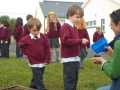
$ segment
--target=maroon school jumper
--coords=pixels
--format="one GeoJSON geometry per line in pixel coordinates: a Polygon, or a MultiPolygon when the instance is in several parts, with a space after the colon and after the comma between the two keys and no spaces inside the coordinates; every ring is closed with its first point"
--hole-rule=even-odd
{"type": "Polygon", "coordinates": [[[21,40],[22,36],[22,26],[19,25],[15,27],[14,36],[15,40],[18,42],[21,40]]]}
{"type": "MultiPolygon", "coordinates": [[[[3,30],[3,27],[0,27],[0,41],[1,41],[2,30],[3,30]]],[[[1,43],[1,42],[0,43],[1,43]]]]}
{"type": "Polygon", "coordinates": [[[50,39],[59,38],[59,33],[61,26],[59,22],[57,22],[57,30],[54,29],[54,22],[50,22],[50,26],[49,31],[47,34],[47,37],[50,39]]]}
{"type": "Polygon", "coordinates": [[[24,25],[23,37],[29,34],[30,34],[30,32],[27,28],[27,24],[24,25]]]}
{"type": "Polygon", "coordinates": [[[50,46],[48,40],[48,39],[44,34],[40,33],[40,38],[39,38],[35,40],[36,39],[31,39],[30,35],[27,35],[20,40],[18,44],[19,49],[21,50],[23,54],[27,55],[29,61],[31,65],[34,64],[49,63],[50,63],[51,56],[50,53],[50,46]]]}
{"type": "Polygon", "coordinates": [[[84,30],[78,30],[78,35],[80,39],[86,38],[88,41],[88,43],[86,44],[81,44],[80,48],[83,49],[85,49],[87,45],[87,48],[90,48],[90,41],[88,33],[86,29],[82,29],[84,30]]]}
{"type": "Polygon", "coordinates": [[[96,31],[93,36],[93,42],[95,42],[104,37],[104,34],[103,33],[100,35],[99,36],[98,31],[96,31]]]}
{"type": "Polygon", "coordinates": [[[3,27],[3,28],[1,36],[1,40],[4,40],[9,41],[10,39],[10,28],[8,27],[3,27]]]}
{"type": "Polygon", "coordinates": [[[78,34],[78,30],[75,28],[74,28],[68,24],[66,23],[61,27],[60,32],[61,46],[61,57],[64,58],[72,57],[79,56],[80,50],[80,44],[82,43],[82,39],[79,39],[78,34]]]}

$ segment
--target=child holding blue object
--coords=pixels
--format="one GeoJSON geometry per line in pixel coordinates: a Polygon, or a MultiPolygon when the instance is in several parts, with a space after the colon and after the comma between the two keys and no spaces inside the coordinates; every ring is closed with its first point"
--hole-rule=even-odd
{"type": "MultiPolygon", "coordinates": [[[[102,65],[102,69],[108,77],[110,77],[112,80],[113,81],[111,86],[108,86],[97,89],[98,90],[120,90],[120,40],[119,38],[117,39],[116,40],[114,44],[114,52],[110,47],[106,47],[107,51],[105,53],[113,57],[113,58],[112,62],[104,60],[104,59],[100,57],[96,57],[92,58],[94,63],[96,64],[100,64],[102,65]]],[[[116,38],[118,34],[119,36],[120,30],[120,9],[116,9],[118,10],[114,11],[110,14],[110,18],[111,28],[114,32],[116,36],[114,37],[116,38]]]]}

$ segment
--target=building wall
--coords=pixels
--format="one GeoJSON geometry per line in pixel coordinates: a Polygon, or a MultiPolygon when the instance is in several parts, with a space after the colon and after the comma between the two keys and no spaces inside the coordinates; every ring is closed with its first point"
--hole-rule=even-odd
{"type": "MultiPolygon", "coordinates": [[[[112,0],[90,0],[86,6],[85,5],[84,10],[85,14],[84,17],[86,21],[87,23],[87,21],[91,21],[96,20],[96,26],[101,26],[101,19],[105,19],[105,32],[104,34],[108,41],[109,42],[113,39],[114,35],[114,34],[109,25],[110,25],[110,21],[109,14],[114,10],[118,9],[120,6],[120,4],[117,3],[112,0]]],[[[94,33],[96,29],[94,28],[89,28],[86,30],[88,30],[90,37],[91,43],[93,43],[92,41],[93,37],[93,33],[94,33]]]]}

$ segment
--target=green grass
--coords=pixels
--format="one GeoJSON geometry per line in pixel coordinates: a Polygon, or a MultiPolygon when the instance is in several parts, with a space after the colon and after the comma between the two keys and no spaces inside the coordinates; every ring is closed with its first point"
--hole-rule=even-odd
{"type": "MultiPolygon", "coordinates": [[[[4,60],[0,59],[0,88],[6,87],[6,75],[8,75],[8,85],[11,86],[17,85],[18,86],[24,86],[28,87],[32,76],[31,69],[28,65],[28,64],[27,60],[18,60],[14,57],[12,57],[8,60],[4,60]]],[[[92,63],[92,60],[88,59],[86,59],[85,62],[85,69],[79,71],[79,78],[77,88],[77,90],[94,90],[99,87],[111,84],[111,80],[101,71],[101,65],[96,65],[92,63]]],[[[44,82],[48,89],[49,90],[63,90],[63,83],[62,64],[60,63],[52,63],[47,66],[46,67],[44,75],[44,82]]],[[[106,58],[109,60],[111,60],[111,58],[106,58]]]]}

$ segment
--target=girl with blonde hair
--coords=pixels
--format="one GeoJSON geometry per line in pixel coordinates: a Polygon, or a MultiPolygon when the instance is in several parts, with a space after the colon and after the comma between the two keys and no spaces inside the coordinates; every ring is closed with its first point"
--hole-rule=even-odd
{"type": "MultiPolygon", "coordinates": [[[[99,25],[97,28],[96,26],[96,31],[93,36],[93,41],[94,43],[104,37],[104,35],[101,30],[101,27],[99,25]]],[[[100,57],[100,52],[99,54],[95,54],[94,57],[100,57]]]]}
{"type": "Polygon", "coordinates": [[[77,22],[76,27],[78,31],[78,35],[80,39],[83,39],[84,38],[88,40],[88,43],[86,44],[81,44],[80,47],[80,55],[79,55],[81,59],[80,66],[81,69],[84,69],[84,60],[87,56],[87,53],[86,48],[90,48],[90,42],[89,35],[86,28],[86,24],[84,18],[82,17],[78,23],[77,22]]]}
{"type": "MultiPolygon", "coordinates": [[[[55,48],[56,52],[56,57],[55,62],[58,62],[59,60],[59,33],[61,26],[58,20],[55,12],[49,12],[47,18],[47,27],[45,31],[49,40],[50,45],[51,57],[52,55],[53,48],[55,48]]],[[[52,60],[51,61],[52,63],[52,60]]]]}

